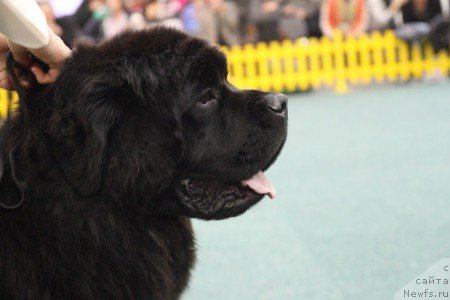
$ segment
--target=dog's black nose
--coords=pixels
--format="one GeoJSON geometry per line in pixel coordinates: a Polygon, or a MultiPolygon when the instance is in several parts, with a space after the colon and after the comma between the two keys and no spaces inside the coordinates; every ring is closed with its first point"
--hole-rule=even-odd
{"type": "Polygon", "coordinates": [[[270,112],[273,112],[277,114],[282,114],[286,111],[287,107],[287,100],[288,100],[287,96],[283,94],[278,94],[272,93],[263,97],[262,102],[268,108],[270,112]]]}

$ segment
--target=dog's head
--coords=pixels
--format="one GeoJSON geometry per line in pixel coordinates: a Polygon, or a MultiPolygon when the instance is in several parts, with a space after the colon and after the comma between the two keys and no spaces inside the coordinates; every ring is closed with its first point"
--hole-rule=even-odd
{"type": "Polygon", "coordinates": [[[81,196],[103,195],[114,201],[162,214],[187,216],[208,219],[219,219],[238,215],[260,200],[266,193],[273,197],[274,191],[262,172],[274,162],[284,143],[287,131],[287,100],[285,96],[252,90],[238,90],[227,81],[227,63],[224,54],[215,46],[172,29],[159,28],[148,31],[125,33],[99,45],[79,45],[66,64],[53,88],[45,129],[51,143],[54,157],[61,167],[66,179],[81,196]]]}

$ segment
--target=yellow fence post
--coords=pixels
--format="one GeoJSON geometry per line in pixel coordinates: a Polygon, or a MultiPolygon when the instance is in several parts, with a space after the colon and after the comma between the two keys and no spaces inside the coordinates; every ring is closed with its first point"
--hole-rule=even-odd
{"type": "Polygon", "coordinates": [[[411,75],[410,50],[409,52],[409,48],[408,45],[405,41],[399,40],[397,40],[398,46],[399,55],[398,62],[401,78],[406,81],[410,79],[411,75]]]}
{"type": "Polygon", "coordinates": [[[333,40],[335,56],[335,65],[336,73],[337,79],[336,77],[335,91],[340,94],[348,92],[348,88],[346,79],[345,64],[344,41],[342,32],[336,31],[333,36],[333,40]]]}
{"type": "Polygon", "coordinates": [[[450,59],[449,59],[447,51],[443,49],[444,50],[439,51],[437,59],[437,66],[442,73],[446,76],[449,74],[450,66],[450,59]]]}
{"type": "Polygon", "coordinates": [[[297,69],[298,88],[303,91],[310,89],[310,74],[308,66],[309,48],[309,40],[305,39],[298,39],[295,44],[296,48],[295,55],[296,53],[297,69]]]}
{"type": "Polygon", "coordinates": [[[359,37],[358,42],[360,58],[360,64],[359,68],[360,78],[361,83],[365,84],[369,84],[371,82],[372,78],[372,74],[371,53],[370,40],[367,34],[364,33],[359,37]]]}
{"type": "Polygon", "coordinates": [[[7,111],[8,107],[9,99],[8,91],[4,90],[5,89],[0,89],[0,118],[4,119],[7,115],[7,111]]]}
{"type": "Polygon", "coordinates": [[[412,73],[415,78],[421,78],[424,70],[425,70],[423,61],[422,56],[422,51],[421,47],[418,43],[414,43],[411,48],[411,57],[412,59],[411,63],[412,69],[412,73]]]}
{"type": "Polygon", "coordinates": [[[257,64],[259,72],[260,80],[260,88],[265,91],[267,91],[271,90],[271,86],[269,70],[268,63],[269,65],[269,58],[268,53],[267,44],[263,43],[258,43],[256,48],[257,50],[257,64]]]}
{"type": "Polygon", "coordinates": [[[240,88],[246,88],[247,84],[247,76],[244,75],[244,65],[243,58],[244,60],[243,52],[240,46],[232,46],[231,50],[232,64],[234,72],[234,77],[236,81],[236,86],[240,88]]]}
{"type": "Polygon", "coordinates": [[[381,83],[384,79],[385,70],[385,66],[383,56],[383,41],[380,32],[374,32],[371,37],[372,45],[372,52],[374,77],[376,81],[376,82],[381,83]]]}
{"type": "Polygon", "coordinates": [[[431,44],[430,43],[426,43],[423,50],[424,54],[424,59],[423,64],[424,72],[432,76],[437,69],[438,71],[435,57],[434,50],[431,44]]]}
{"type": "Polygon", "coordinates": [[[269,61],[272,86],[273,90],[278,92],[282,92],[284,88],[283,76],[282,72],[281,51],[281,44],[277,41],[272,41],[269,45],[269,53],[270,59],[269,61]]]}
{"type": "Polygon", "coordinates": [[[255,47],[251,44],[246,44],[243,48],[243,53],[245,69],[245,75],[247,79],[245,88],[250,89],[256,89],[260,88],[259,85],[259,77],[256,71],[256,61],[257,57],[255,51],[255,47]]]}
{"type": "Polygon", "coordinates": [[[360,80],[360,78],[358,72],[359,67],[358,69],[357,53],[358,55],[357,48],[357,43],[355,38],[351,36],[347,38],[345,45],[345,49],[347,66],[346,70],[347,72],[346,77],[347,75],[348,81],[352,84],[357,84],[360,80]]]}
{"type": "Polygon", "coordinates": [[[392,82],[396,81],[398,78],[398,68],[396,55],[397,51],[396,44],[396,40],[394,32],[391,30],[389,30],[384,33],[384,40],[383,44],[385,45],[386,63],[386,74],[389,81],[392,82]]]}
{"type": "Polygon", "coordinates": [[[334,77],[333,62],[332,44],[329,38],[327,37],[322,37],[320,41],[320,53],[322,65],[322,75],[321,73],[322,80],[327,87],[332,87],[335,79],[334,77]]]}
{"type": "Polygon", "coordinates": [[[284,72],[283,80],[285,84],[286,91],[291,92],[296,91],[296,83],[295,72],[296,62],[294,58],[294,48],[293,44],[291,40],[284,40],[282,43],[282,65],[284,72]]]}
{"type": "Polygon", "coordinates": [[[309,51],[309,69],[311,81],[312,88],[318,88],[321,84],[322,79],[321,76],[322,75],[320,71],[320,60],[319,43],[317,38],[310,38],[309,51]]]}

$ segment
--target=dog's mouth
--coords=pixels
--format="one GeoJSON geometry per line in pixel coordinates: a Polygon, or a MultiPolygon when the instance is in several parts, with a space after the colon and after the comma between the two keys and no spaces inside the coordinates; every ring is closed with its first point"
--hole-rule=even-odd
{"type": "Polygon", "coordinates": [[[233,182],[216,181],[208,179],[201,179],[193,178],[181,180],[179,185],[180,197],[183,205],[191,211],[193,217],[199,217],[205,219],[221,219],[236,216],[244,212],[250,207],[255,204],[266,195],[272,199],[276,197],[276,191],[274,187],[262,171],[260,171],[249,179],[233,182]]]}

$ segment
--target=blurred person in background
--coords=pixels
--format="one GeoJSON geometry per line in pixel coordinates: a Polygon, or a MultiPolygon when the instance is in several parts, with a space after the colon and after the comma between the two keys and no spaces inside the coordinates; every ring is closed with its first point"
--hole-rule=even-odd
{"type": "Polygon", "coordinates": [[[198,11],[203,5],[203,1],[196,0],[192,0],[187,4],[181,12],[180,16],[183,26],[184,30],[188,33],[200,37],[199,33],[200,29],[200,23],[198,19],[198,11]]]}
{"type": "Polygon", "coordinates": [[[402,13],[402,19],[403,23],[423,22],[430,23],[432,19],[439,15],[443,14],[443,9],[444,3],[448,3],[449,0],[408,0],[402,7],[401,11],[402,13]]]}
{"type": "Polygon", "coordinates": [[[289,1],[285,1],[285,3],[282,7],[282,14],[280,22],[280,33],[283,38],[294,39],[302,37],[309,36],[310,32],[315,31],[313,27],[318,25],[312,25],[316,21],[312,18],[319,18],[317,13],[319,10],[321,2],[320,0],[291,0],[289,1]]]}
{"type": "Polygon", "coordinates": [[[59,36],[61,36],[63,32],[63,29],[58,24],[52,7],[48,0],[38,0],[37,2],[40,8],[44,14],[46,18],[49,28],[51,28],[53,32],[59,36]]]}
{"type": "Polygon", "coordinates": [[[131,12],[135,12],[142,11],[145,5],[148,1],[149,0],[124,0],[125,7],[131,12]]]}
{"type": "Polygon", "coordinates": [[[108,38],[114,36],[122,31],[126,30],[128,28],[129,20],[129,16],[125,8],[124,4],[122,0],[106,0],[106,4],[109,10],[109,14],[102,20],[101,28],[103,37],[108,38]]]}
{"type": "Polygon", "coordinates": [[[319,13],[321,2],[320,0],[278,0],[280,1],[251,0],[249,7],[249,15],[250,23],[254,25],[257,33],[257,40],[267,42],[274,40],[279,40],[284,38],[293,39],[312,35],[317,36],[321,35],[319,28],[319,13]]]}
{"type": "Polygon", "coordinates": [[[159,24],[179,29],[183,29],[183,25],[180,18],[180,14],[183,8],[184,8],[188,1],[184,0],[151,0],[146,5],[144,10],[145,18],[151,25],[159,25],[159,24]]]}
{"type": "Polygon", "coordinates": [[[395,27],[395,24],[399,22],[399,18],[401,18],[401,8],[410,0],[367,0],[368,9],[370,22],[369,30],[380,30],[391,29],[395,27]]]}
{"type": "Polygon", "coordinates": [[[396,33],[398,37],[410,42],[420,41],[428,38],[431,32],[434,23],[439,22],[439,18],[443,16],[448,16],[449,0],[409,0],[401,7],[401,18],[399,23],[396,27],[396,33]]]}
{"type": "Polygon", "coordinates": [[[214,23],[213,15],[211,13],[204,0],[192,0],[183,10],[181,14],[181,19],[183,24],[184,30],[188,33],[193,35],[199,38],[208,40],[214,38],[215,34],[215,29],[211,26],[207,25],[214,23]]]}
{"type": "Polygon", "coordinates": [[[125,0],[125,5],[130,14],[129,19],[129,27],[134,30],[138,30],[145,29],[148,25],[147,21],[144,16],[145,6],[147,2],[148,1],[140,0],[125,0]]]}
{"type": "Polygon", "coordinates": [[[86,15],[83,16],[82,12],[84,9],[84,2],[79,3],[80,7],[72,14],[63,14],[68,12],[63,10],[64,5],[59,5],[58,8],[60,9],[59,14],[56,13],[54,8],[59,2],[55,1],[43,0],[36,0],[39,6],[46,17],[49,28],[63,40],[65,44],[71,46],[74,40],[81,35],[79,22],[86,18],[86,15]]]}
{"type": "Polygon", "coordinates": [[[232,2],[236,5],[239,12],[239,35],[241,40],[241,44],[247,42],[247,35],[250,29],[249,26],[250,25],[249,18],[249,0],[232,0],[232,2]]]}
{"type": "Polygon", "coordinates": [[[206,21],[204,25],[212,28],[209,40],[215,43],[220,44],[229,45],[227,46],[235,45],[240,43],[240,17],[239,10],[236,4],[230,1],[220,0],[206,0],[207,10],[211,16],[206,20],[209,20],[209,25],[206,21]]]}
{"type": "Polygon", "coordinates": [[[271,1],[263,0],[250,0],[249,15],[250,21],[255,27],[257,36],[256,38],[258,41],[269,42],[273,40],[280,40],[279,28],[280,18],[282,14],[282,10],[281,10],[283,2],[282,0],[269,0],[271,1]]]}
{"type": "Polygon", "coordinates": [[[193,35],[199,38],[209,40],[215,38],[215,28],[209,25],[215,23],[213,15],[209,9],[207,5],[205,0],[192,0],[186,6],[181,13],[181,18],[183,25],[184,30],[188,33],[193,35]]]}
{"type": "Polygon", "coordinates": [[[87,6],[83,7],[83,3],[82,5],[74,16],[76,18],[78,12],[82,16],[87,16],[87,20],[85,19],[84,23],[79,22],[81,29],[81,36],[96,41],[108,37],[108,33],[105,32],[105,27],[107,22],[106,19],[109,18],[111,23],[115,23],[117,19],[122,25],[118,32],[128,28],[133,29],[141,29],[145,28],[147,22],[144,17],[142,11],[145,3],[140,2],[126,1],[128,2],[115,1],[107,3],[105,0],[86,0],[87,6]],[[126,2],[128,6],[124,6],[126,2]],[[123,3],[120,6],[119,3],[123,3]]]}
{"type": "Polygon", "coordinates": [[[99,40],[103,37],[102,24],[104,19],[110,12],[104,0],[88,0],[88,9],[90,13],[89,19],[82,25],[82,35],[91,39],[95,41],[99,40]]]}
{"type": "Polygon", "coordinates": [[[284,38],[293,39],[306,36],[308,34],[307,23],[306,24],[307,10],[299,3],[304,1],[293,1],[288,2],[292,2],[282,8],[282,17],[280,20],[279,28],[281,36],[284,38]]]}
{"type": "Polygon", "coordinates": [[[230,1],[218,0],[192,0],[184,9],[181,15],[181,17],[185,31],[197,37],[208,40],[217,44],[232,45],[239,44],[241,40],[240,35],[240,15],[238,6],[234,3],[230,1]]]}
{"type": "Polygon", "coordinates": [[[324,0],[321,5],[320,26],[324,35],[328,36],[332,36],[335,30],[341,30],[345,36],[357,36],[364,32],[368,27],[368,21],[367,4],[365,0],[324,0]]]}
{"type": "Polygon", "coordinates": [[[307,15],[306,19],[308,28],[308,36],[320,37],[322,36],[322,32],[320,26],[320,14],[322,2],[322,0],[305,0],[304,2],[305,8],[306,6],[307,15]]]}

